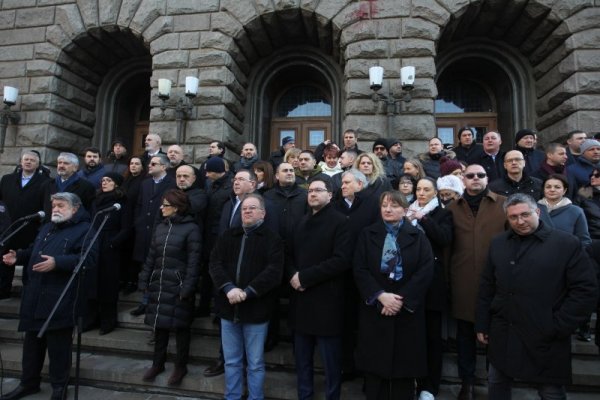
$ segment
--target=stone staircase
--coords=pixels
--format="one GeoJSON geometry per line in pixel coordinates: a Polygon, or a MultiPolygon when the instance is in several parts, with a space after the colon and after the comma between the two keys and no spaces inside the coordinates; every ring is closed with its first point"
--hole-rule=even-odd
{"type": "MultiPolygon", "coordinates": [[[[211,318],[197,318],[193,324],[189,373],[178,387],[167,386],[167,380],[173,367],[172,363],[167,362],[167,370],[159,376],[155,382],[149,384],[141,380],[144,371],[150,366],[153,346],[148,344],[151,333],[148,327],[143,324],[143,317],[132,317],[129,313],[138,303],[141,298],[139,293],[121,297],[119,308],[119,327],[109,335],[99,336],[97,329],[82,334],[81,377],[82,384],[134,393],[150,393],[201,399],[222,398],[224,384],[223,377],[205,378],[201,373],[219,354],[219,340],[217,327],[211,318]]],[[[20,373],[21,363],[22,334],[17,331],[19,303],[20,279],[18,271],[14,282],[15,297],[0,301],[0,349],[2,376],[18,377],[20,373]]],[[[270,399],[296,399],[296,390],[293,357],[290,342],[282,341],[273,351],[266,353],[267,370],[265,388],[265,396],[270,399]]],[[[568,391],[577,393],[577,399],[600,398],[600,359],[596,345],[573,340],[573,385],[568,391]]],[[[452,399],[457,391],[456,384],[458,380],[454,353],[449,352],[445,354],[443,375],[445,395],[441,395],[437,399],[452,399]]],[[[342,384],[342,399],[363,399],[361,378],[342,384]]],[[[317,398],[323,397],[323,372],[318,368],[315,380],[317,398]]],[[[485,358],[482,353],[479,357],[477,374],[483,386],[485,382],[485,358]]],[[[521,390],[515,398],[524,399],[534,398],[535,390],[521,390]]],[[[172,337],[168,348],[171,355],[175,353],[175,341],[172,337]]],[[[479,387],[478,391],[485,395],[485,387],[479,387]]],[[[284,331],[282,336],[289,337],[289,333],[284,331]]],[[[320,366],[317,353],[315,362],[320,366]]]]}

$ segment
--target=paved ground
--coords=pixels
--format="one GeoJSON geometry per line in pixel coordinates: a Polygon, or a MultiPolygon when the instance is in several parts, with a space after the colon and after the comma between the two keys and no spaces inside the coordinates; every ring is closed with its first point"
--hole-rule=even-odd
{"type": "MultiPolygon", "coordinates": [[[[104,389],[88,386],[80,386],[79,399],[86,400],[181,400],[185,399],[208,400],[215,400],[215,397],[196,397],[174,396],[159,394],[130,392],[104,389]]],[[[456,385],[444,385],[439,396],[436,397],[437,400],[455,400],[459,387],[456,385]]],[[[537,400],[539,398],[534,390],[526,389],[515,389],[513,395],[513,400],[537,400]]],[[[45,400],[50,397],[51,391],[49,384],[43,383],[41,392],[26,398],[28,400],[45,400]]],[[[598,400],[598,394],[574,393],[570,393],[568,397],[571,400],[598,400]]],[[[10,378],[4,379],[3,392],[5,394],[14,388],[18,382],[16,379],[10,378]]],[[[486,389],[483,387],[477,387],[477,393],[479,394],[478,399],[483,400],[487,399],[486,389]]],[[[74,399],[74,386],[69,386],[69,399],[74,399]]]]}

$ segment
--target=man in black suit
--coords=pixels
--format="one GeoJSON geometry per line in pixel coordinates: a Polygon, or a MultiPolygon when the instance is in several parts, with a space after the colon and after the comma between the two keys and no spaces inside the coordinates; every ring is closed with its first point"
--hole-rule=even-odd
{"type": "MultiPolygon", "coordinates": [[[[21,157],[19,171],[3,176],[0,182],[0,201],[4,202],[9,215],[11,223],[22,217],[35,213],[43,209],[44,203],[42,192],[43,184],[50,179],[39,170],[40,162],[39,154],[31,151],[24,151],[21,157]]],[[[11,239],[6,248],[26,248],[34,239],[40,226],[39,221],[31,221],[11,239]]],[[[10,297],[14,272],[14,268],[0,266],[0,300],[10,297]]]]}

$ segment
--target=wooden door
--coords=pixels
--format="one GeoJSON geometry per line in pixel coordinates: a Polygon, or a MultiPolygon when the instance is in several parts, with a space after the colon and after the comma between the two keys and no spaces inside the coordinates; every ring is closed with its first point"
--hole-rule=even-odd
{"type": "Polygon", "coordinates": [[[296,148],[314,150],[319,144],[325,140],[331,140],[331,118],[279,118],[272,121],[271,126],[270,151],[274,151],[281,147],[281,139],[287,136],[292,136],[295,140],[295,144],[296,148]]]}
{"type": "Polygon", "coordinates": [[[138,155],[142,154],[145,150],[144,142],[145,144],[145,139],[149,132],[149,121],[138,121],[135,126],[134,131],[132,147],[133,145],[133,150],[129,153],[132,155],[138,155]]]}
{"type": "Polygon", "coordinates": [[[464,126],[468,126],[473,127],[476,131],[476,142],[482,143],[483,135],[489,131],[493,131],[497,130],[497,113],[474,113],[472,114],[438,114],[436,117],[436,136],[440,138],[443,144],[447,144],[458,145],[458,141],[457,134],[459,129],[464,126]]]}

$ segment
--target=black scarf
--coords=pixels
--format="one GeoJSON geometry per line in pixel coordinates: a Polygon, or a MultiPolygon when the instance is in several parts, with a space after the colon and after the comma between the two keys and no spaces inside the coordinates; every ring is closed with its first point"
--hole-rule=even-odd
{"type": "Polygon", "coordinates": [[[463,197],[467,202],[474,216],[476,216],[481,202],[483,198],[487,195],[488,191],[487,187],[485,190],[473,196],[469,195],[466,191],[464,192],[463,197]]]}

